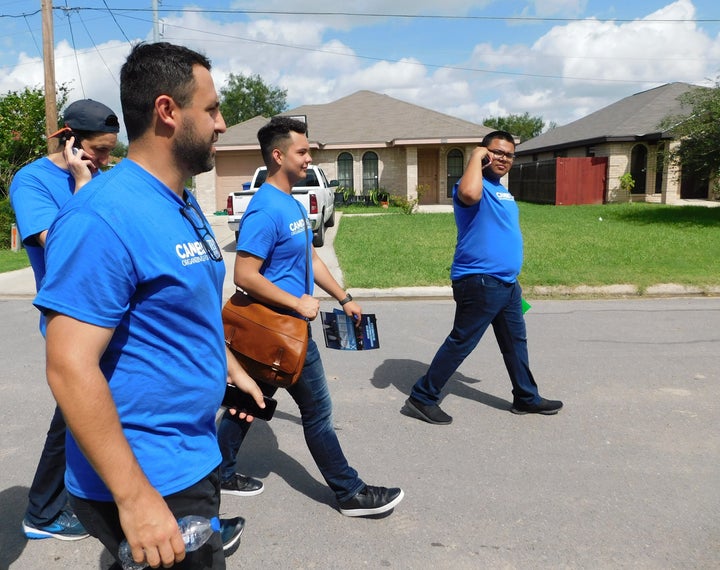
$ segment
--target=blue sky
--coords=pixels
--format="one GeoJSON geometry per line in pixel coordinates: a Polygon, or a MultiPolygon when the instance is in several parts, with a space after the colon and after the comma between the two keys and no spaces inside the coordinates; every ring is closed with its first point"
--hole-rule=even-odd
{"type": "MultiPolygon", "coordinates": [[[[266,0],[188,2],[159,0],[159,38],[201,50],[213,60],[215,85],[221,87],[230,73],[259,74],[267,83],[286,89],[289,107],[328,102],[365,88],[478,123],[489,117],[526,113],[563,125],[629,95],[673,81],[712,85],[720,74],[720,10],[717,0],[537,0],[533,1],[453,0],[438,1],[376,0],[340,3],[335,0],[308,0],[301,2],[266,0]]],[[[54,21],[56,82],[71,87],[70,101],[85,97],[100,100],[120,113],[118,74],[131,42],[153,39],[152,0],[54,0],[54,21]]],[[[43,84],[41,1],[0,1],[0,93],[43,84]]]]}

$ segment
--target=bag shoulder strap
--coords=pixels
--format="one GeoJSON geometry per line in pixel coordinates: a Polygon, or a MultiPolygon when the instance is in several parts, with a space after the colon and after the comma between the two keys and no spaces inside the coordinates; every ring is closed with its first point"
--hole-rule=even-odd
{"type": "Polygon", "coordinates": [[[310,272],[309,268],[311,255],[309,235],[308,234],[309,228],[307,215],[304,211],[300,203],[296,199],[295,201],[297,206],[300,212],[303,217],[305,227],[306,251],[306,263],[305,286],[305,290],[306,294],[310,295],[310,285],[309,278],[310,272]]]}

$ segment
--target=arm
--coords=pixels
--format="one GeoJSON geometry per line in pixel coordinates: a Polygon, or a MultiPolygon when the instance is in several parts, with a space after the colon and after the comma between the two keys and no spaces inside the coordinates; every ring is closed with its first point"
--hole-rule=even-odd
{"type": "Polygon", "coordinates": [[[50,314],[47,325],[47,379],[54,396],[76,441],[85,456],[112,493],[118,508],[121,525],[137,561],[145,558],[151,566],[157,567],[161,562],[166,565],[184,560],[185,548],[175,518],[162,497],[151,485],[137,461],[125,437],[107,381],[99,366],[100,360],[115,330],[91,325],[60,314],[50,314]]]}
{"type": "MultiPolygon", "coordinates": [[[[92,179],[94,168],[91,160],[84,158],[85,152],[81,149],[75,149],[77,154],[73,153],[73,147],[74,137],[72,137],[66,142],[62,152],[62,156],[69,171],[74,181],[74,188],[73,193],[77,193],[83,186],[92,179]]],[[[37,245],[44,248],[46,243],[48,228],[45,228],[34,236],[37,245]]],[[[61,168],[63,165],[57,163],[63,161],[55,153],[50,159],[61,168]]]]}
{"type": "Polygon", "coordinates": [[[283,290],[264,277],[260,272],[263,263],[263,259],[239,250],[236,256],[234,271],[234,280],[235,284],[259,301],[278,307],[292,310],[304,317],[313,320],[319,312],[319,301],[310,295],[305,294],[299,298],[283,290]]]}
{"type": "MultiPolygon", "coordinates": [[[[312,258],[314,277],[315,283],[339,302],[344,299],[347,295],[345,291],[334,278],[326,265],[319,256],[313,246],[312,251],[312,258]]],[[[342,305],[345,314],[354,318],[357,326],[359,326],[362,310],[359,304],[353,300],[342,305]]]]}
{"type": "Polygon", "coordinates": [[[464,205],[471,206],[478,203],[482,199],[483,179],[483,168],[486,166],[482,162],[485,157],[489,157],[488,148],[478,146],[472,151],[467,168],[463,174],[458,186],[457,197],[464,205]]]}

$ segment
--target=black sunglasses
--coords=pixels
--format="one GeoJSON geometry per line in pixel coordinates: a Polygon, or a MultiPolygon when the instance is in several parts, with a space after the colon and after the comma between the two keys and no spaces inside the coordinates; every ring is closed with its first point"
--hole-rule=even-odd
{"type": "Polygon", "coordinates": [[[202,215],[192,203],[188,203],[180,209],[181,214],[190,222],[198,237],[202,242],[206,251],[212,260],[219,262],[223,260],[222,252],[216,240],[202,215]]]}

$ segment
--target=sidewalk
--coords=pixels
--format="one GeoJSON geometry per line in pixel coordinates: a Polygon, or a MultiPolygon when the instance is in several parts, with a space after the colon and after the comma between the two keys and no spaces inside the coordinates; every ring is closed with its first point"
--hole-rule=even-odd
{"type": "MultiPolygon", "coordinates": [[[[666,283],[652,286],[643,291],[634,285],[584,286],[569,287],[563,286],[548,287],[544,286],[529,287],[524,289],[525,295],[530,298],[605,298],[646,297],[690,296],[713,296],[720,295],[720,286],[703,287],[666,283]]],[[[350,288],[351,295],[359,299],[403,298],[408,299],[422,298],[433,299],[443,299],[452,298],[452,290],[449,285],[432,287],[401,287],[385,289],[361,288],[350,288]]],[[[226,277],[223,291],[225,299],[234,292],[233,273],[235,254],[235,242],[234,235],[227,225],[227,216],[211,215],[208,218],[222,250],[226,267],[226,277]]],[[[0,273],[0,299],[25,298],[33,299],[35,295],[35,284],[32,269],[28,268],[4,273],[0,273]]],[[[340,285],[344,284],[343,275],[333,248],[334,239],[342,218],[342,212],[337,212],[335,226],[326,229],[325,245],[316,250],[340,285]]],[[[421,206],[420,213],[452,212],[450,205],[421,206]]],[[[316,297],[321,298],[328,298],[327,294],[320,289],[316,289],[316,297]]]]}

